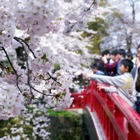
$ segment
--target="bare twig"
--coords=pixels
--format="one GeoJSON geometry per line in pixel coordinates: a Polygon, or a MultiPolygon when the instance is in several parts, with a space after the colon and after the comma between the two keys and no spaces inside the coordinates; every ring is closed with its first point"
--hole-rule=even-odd
{"type": "Polygon", "coordinates": [[[88,9],[84,12],[88,12],[94,4],[95,6],[96,4],[96,0],[94,0],[89,7],[90,8],[86,8],[88,9]]]}
{"type": "Polygon", "coordinates": [[[48,81],[49,79],[53,79],[56,83],[57,82],[57,78],[51,76],[49,72],[46,73],[49,75],[48,81]]]}
{"type": "Polygon", "coordinates": [[[31,87],[32,89],[37,92],[45,96],[57,96],[55,95],[47,95],[44,93],[38,90],[32,86],[31,87]]]}

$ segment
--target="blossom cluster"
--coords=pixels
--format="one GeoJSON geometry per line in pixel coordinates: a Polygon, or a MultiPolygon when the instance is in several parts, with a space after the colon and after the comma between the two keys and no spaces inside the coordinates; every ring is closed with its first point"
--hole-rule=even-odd
{"type": "Polygon", "coordinates": [[[31,138],[35,140],[39,139],[37,138],[44,140],[49,140],[50,131],[49,133],[48,130],[48,129],[51,124],[50,123],[50,119],[48,117],[48,113],[46,107],[45,108],[42,104],[38,106],[37,106],[34,104],[31,105],[27,107],[29,108],[24,109],[21,114],[22,116],[13,119],[14,124],[13,122],[11,125],[11,127],[8,134],[7,135],[3,137],[1,136],[0,140],[18,140],[23,139],[30,140],[31,138]],[[25,129],[29,129],[30,130],[25,130],[25,129]]]}
{"type": "Polygon", "coordinates": [[[6,82],[1,81],[0,90],[0,119],[6,120],[7,119],[11,117],[15,117],[19,116],[21,112],[24,108],[24,98],[22,94],[21,95],[15,85],[11,85],[6,83],[6,82]]]}

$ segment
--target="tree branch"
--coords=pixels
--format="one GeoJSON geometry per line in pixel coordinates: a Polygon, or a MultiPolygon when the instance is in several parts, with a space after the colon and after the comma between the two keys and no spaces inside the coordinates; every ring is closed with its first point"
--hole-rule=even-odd
{"type": "Polygon", "coordinates": [[[88,12],[94,4],[95,6],[96,4],[96,0],[94,0],[89,7],[90,8],[86,8],[88,9],[84,12],[88,12]]]}
{"type": "Polygon", "coordinates": [[[49,77],[47,80],[52,79],[56,82],[57,82],[57,78],[51,76],[49,72],[46,73],[50,76],[49,77]]]}
{"type": "Polygon", "coordinates": [[[55,95],[47,95],[44,93],[38,90],[32,86],[31,87],[32,89],[37,92],[45,96],[57,96],[55,95]]]}
{"type": "Polygon", "coordinates": [[[26,41],[18,37],[14,37],[15,40],[21,44],[22,43],[23,44],[24,43],[30,51],[34,57],[35,59],[36,57],[34,53],[26,41]]]}
{"type": "MultiPolygon", "coordinates": [[[[23,39],[16,37],[14,37],[15,40],[21,44],[24,49],[27,59],[26,57],[27,72],[27,78],[28,76],[27,82],[28,86],[29,85],[31,96],[30,103],[31,101],[31,100],[35,98],[32,91],[33,90],[45,96],[54,96],[54,97],[57,95],[47,95],[44,93],[40,91],[33,87],[30,81],[31,81],[30,76],[30,69],[28,59],[28,54],[26,50],[25,46],[29,49],[32,54],[33,54],[34,58],[36,58],[36,57],[33,51],[31,50],[29,44],[28,46],[28,42],[27,44],[23,39]]],[[[53,80],[59,84],[61,83],[57,82],[57,78],[50,76],[52,75],[48,72],[47,73],[49,76],[49,78],[44,80],[47,80],[52,79],[53,80]]]]}
{"type": "Polygon", "coordinates": [[[16,80],[16,85],[20,92],[22,92],[19,86],[18,80],[20,76],[17,74],[17,72],[12,63],[7,52],[4,47],[1,47],[0,50],[3,50],[9,63],[15,74],[17,79],[16,80]]]}

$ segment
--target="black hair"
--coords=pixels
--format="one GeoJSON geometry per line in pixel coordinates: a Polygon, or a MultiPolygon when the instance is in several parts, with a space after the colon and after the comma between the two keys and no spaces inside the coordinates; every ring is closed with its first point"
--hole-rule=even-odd
{"type": "Polygon", "coordinates": [[[97,69],[97,64],[92,64],[89,66],[93,69],[97,69]]]}
{"type": "Polygon", "coordinates": [[[140,47],[140,43],[137,48],[138,50],[140,47]]]}
{"type": "Polygon", "coordinates": [[[116,49],[112,51],[111,54],[111,55],[115,55],[116,57],[117,53],[117,49],[116,49]]]}
{"type": "Polygon", "coordinates": [[[123,55],[124,58],[126,54],[126,53],[124,49],[119,49],[118,51],[117,49],[117,54],[123,55]]]}
{"type": "Polygon", "coordinates": [[[110,54],[110,51],[109,50],[105,50],[102,52],[102,56],[109,54],[110,54]]]}
{"type": "Polygon", "coordinates": [[[127,52],[126,55],[126,56],[131,57],[131,61],[133,58],[133,54],[131,52],[127,52]]]}
{"type": "Polygon", "coordinates": [[[124,65],[124,67],[128,67],[128,72],[132,72],[131,71],[133,68],[133,62],[131,60],[127,59],[122,59],[121,62],[122,65],[124,65]]]}

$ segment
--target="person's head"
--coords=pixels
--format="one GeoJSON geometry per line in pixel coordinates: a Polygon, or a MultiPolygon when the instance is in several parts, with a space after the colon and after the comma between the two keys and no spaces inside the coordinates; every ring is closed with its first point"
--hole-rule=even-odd
{"type": "Polygon", "coordinates": [[[96,73],[98,69],[97,70],[97,65],[95,64],[91,64],[91,68],[94,74],[96,73]]]}
{"type": "Polygon", "coordinates": [[[133,62],[131,60],[127,59],[122,59],[124,60],[121,60],[120,70],[121,74],[123,74],[127,72],[131,72],[131,71],[133,67],[133,62]]]}
{"type": "Polygon", "coordinates": [[[132,60],[133,58],[133,54],[131,52],[127,52],[126,55],[126,59],[132,60]]]}
{"type": "Polygon", "coordinates": [[[140,45],[138,45],[137,52],[137,56],[140,60],[140,45]]]}
{"type": "Polygon", "coordinates": [[[111,54],[111,59],[114,61],[116,61],[117,49],[116,49],[112,51],[111,54]]]}
{"type": "Polygon", "coordinates": [[[120,60],[125,57],[126,53],[124,49],[120,49],[118,50],[117,51],[117,59],[120,60]]]}
{"type": "Polygon", "coordinates": [[[107,59],[110,58],[110,54],[109,50],[104,50],[102,53],[102,57],[106,56],[107,59]]]}

